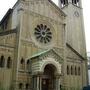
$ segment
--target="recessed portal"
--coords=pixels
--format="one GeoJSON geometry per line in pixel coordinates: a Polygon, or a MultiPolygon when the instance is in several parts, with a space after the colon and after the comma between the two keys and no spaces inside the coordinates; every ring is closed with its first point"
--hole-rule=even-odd
{"type": "Polygon", "coordinates": [[[54,90],[55,86],[54,88],[55,84],[54,86],[55,82],[55,71],[56,69],[54,65],[49,64],[45,66],[47,67],[44,68],[44,73],[42,79],[42,90],[54,90]]]}

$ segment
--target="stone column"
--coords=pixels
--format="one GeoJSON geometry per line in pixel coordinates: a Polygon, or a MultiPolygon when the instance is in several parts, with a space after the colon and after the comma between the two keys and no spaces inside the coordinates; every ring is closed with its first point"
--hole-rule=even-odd
{"type": "Polygon", "coordinates": [[[42,88],[41,89],[42,85],[42,76],[41,75],[37,75],[37,87],[36,85],[37,89],[37,90],[41,90],[42,88]]]}
{"type": "Polygon", "coordinates": [[[37,89],[37,90],[41,90],[39,89],[39,85],[40,79],[39,81],[39,76],[37,76],[37,87],[36,85],[37,89]]]}
{"type": "Polygon", "coordinates": [[[60,90],[60,75],[56,75],[56,86],[55,84],[56,88],[54,89],[59,90],[60,90]]]}
{"type": "Polygon", "coordinates": [[[40,83],[39,81],[40,89],[41,90],[42,90],[42,76],[40,76],[39,79],[40,83]]]}

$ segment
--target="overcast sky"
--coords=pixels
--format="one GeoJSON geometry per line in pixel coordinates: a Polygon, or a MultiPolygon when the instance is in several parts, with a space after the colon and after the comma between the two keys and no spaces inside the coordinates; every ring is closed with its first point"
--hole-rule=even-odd
{"type": "MultiPolygon", "coordinates": [[[[90,32],[89,28],[90,24],[89,26],[90,22],[90,9],[89,11],[90,7],[90,0],[82,0],[83,8],[84,18],[85,28],[86,40],[87,52],[90,52],[90,32]]],[[[17,0],[0,0],[0,20],[1,20],[3,16],[4,16],[8,9],[12,7],[15,3],[17,0]]],[[[52,0],[56,3],[57,3],[58,0],[52,0]]]]}

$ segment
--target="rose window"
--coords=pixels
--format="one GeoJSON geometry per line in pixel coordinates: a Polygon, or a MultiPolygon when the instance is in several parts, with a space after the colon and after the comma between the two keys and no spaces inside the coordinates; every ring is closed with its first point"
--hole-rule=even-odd
{"type": "Polygon", "coordinates": [[[52,34],[50,30],[51,29],[46,26],[47,25],[39,24],[41,25],[37,25],[36,29],[35,27],[35,32],[34,33],[37,40],[42,43],[46,43],[45,44],[50,42],[52,38],[52,34]]]}

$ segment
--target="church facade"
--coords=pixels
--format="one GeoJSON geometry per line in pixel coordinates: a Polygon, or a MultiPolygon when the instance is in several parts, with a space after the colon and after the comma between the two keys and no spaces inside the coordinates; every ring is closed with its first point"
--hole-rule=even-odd
{"type": "Polygon", "coordinates": [[[83,17],[81,0],[59,0],[59,8],[53,1],[49,0],[18,0],[15,4],[12,9],[9,9],[5,16],[3,18],[0,23],[0,26],[2,30],[0,32],[0,88],[2,88],[6,90],[63,90],[82,90],[83,87],[87,85],[87,66],[86,51],[84,30],[83,17]]]}

